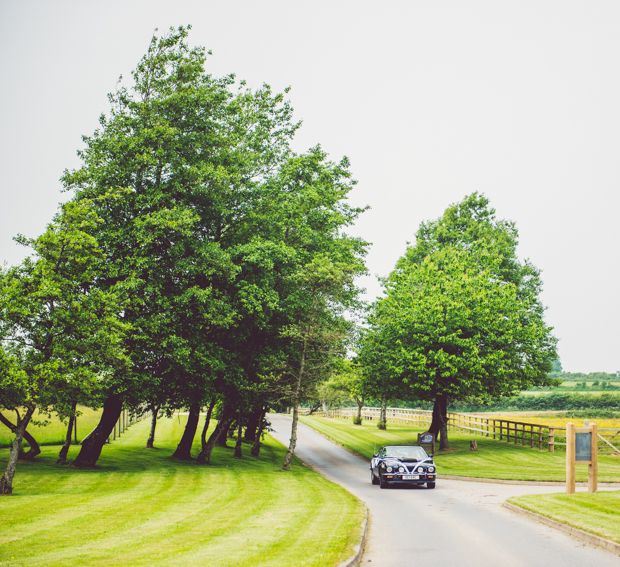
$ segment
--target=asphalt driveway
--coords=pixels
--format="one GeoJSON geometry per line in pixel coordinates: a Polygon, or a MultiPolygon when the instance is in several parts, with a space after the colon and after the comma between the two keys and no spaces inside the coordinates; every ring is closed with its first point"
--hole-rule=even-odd
{"type": "MultiPolygon", "coordinates": [[[[450,567],[488,566],[501,567],[539,566],[544,567],[620,567],[620,558],[608,552],[582,544],[561,532],[518,515],[502,507],[501,503],[511,496],[562,491],[561,487],[551,486],[495,484],[441,479],[441,469],[435,490],[423,488],[395,488],[384,490],[370,484],[368,462],[333,443],[309,427],[299,423],[297,454],[302,460],[354,494],[366,503],[370,513],[368,539],[361,565],[385,567],[423,566],[450,567]]],[[[290,436],[291,418],[281,415],[270,415],[274,437],[286,445],[290,436]]]]}

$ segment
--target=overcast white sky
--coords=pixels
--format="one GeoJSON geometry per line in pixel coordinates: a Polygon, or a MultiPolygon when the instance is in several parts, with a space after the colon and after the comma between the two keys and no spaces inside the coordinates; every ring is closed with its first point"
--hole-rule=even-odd
{"type": "MultiPolygon", "coordinates": [[[[58,180],[64,168],[76,166],[80,135],[91,133],[119,74],[128,74],[144,51],[154,28],[191,23],[191,41],[214,50],[208,65],[214,74],[234,72],[254,85],[265,81],[279,89],[291,85],[290,97],[303,126],[296,140],[299,150],[320,142],[334,158],[349,155],[358,184],[354,202],[372,206],[354,230],[374,244],[367,262],[373,275],[387,275],[422,221],[439,216],[447,205],[476,190],[486,193],[501,216],[516,221],[521,235],[520,253],[542,269],[548,320],[555,328],[564,369],[573,371],[620,370],[620,322],[618,228],[620,169],[620,1],[416,1],[207,1],[55,1],[0,0],[0,261],[15,262],[25,253],[10,240],[18,232],[33,236],[42,231],[62,197],[58,180]]],[[[365,282],[370,298],[381,290],[374,277],[365,282]]]]}

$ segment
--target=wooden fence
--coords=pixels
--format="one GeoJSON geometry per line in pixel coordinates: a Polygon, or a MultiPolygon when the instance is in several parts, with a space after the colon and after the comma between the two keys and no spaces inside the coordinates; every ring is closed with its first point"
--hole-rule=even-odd
{"type": "MultiPolygon", "coordinates": [[[[566,445],[566,427],[550,426],[481,415],[448,412],[448,428],[468,432],[473,434],[523,446],[553,452],[557,449],[563,450],[566,445]]],[[[388,421],[407,424],[417,428],[425,429],[430,425],[432,418],[432,412],[427,410],[399,408],[387,408],[386,415],[388,421]]],[[[599,428],[599,438],[604,442],[599,446],[602,452],[620,455],[619,443],[620,431],[616,428],[599,428]]],[[[356,407],[332,409],[314,414],[328,417],[349,419],[358,414],[356,407]]],[[[379,420],[380,407],[363,407],[362,412],[362,420],[379,420]]]]}

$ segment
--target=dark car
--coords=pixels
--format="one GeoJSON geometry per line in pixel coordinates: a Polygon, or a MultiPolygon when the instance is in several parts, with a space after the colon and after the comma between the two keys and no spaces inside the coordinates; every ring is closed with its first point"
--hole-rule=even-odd
{"type": "Polygon", "coordinates": [[[371,480],[372,484],[379,484],[383,489],[393,485],[425,485],[430,489],[435,488],[436,480],[436,469],[432,455],[428,455],[423,447],[412,445],[397,445],[382,447],[373,457],[370,464],[371,480]]]}

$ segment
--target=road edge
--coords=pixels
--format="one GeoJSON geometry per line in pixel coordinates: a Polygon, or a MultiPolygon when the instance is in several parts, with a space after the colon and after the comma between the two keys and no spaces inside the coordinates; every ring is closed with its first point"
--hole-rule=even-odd
{"type": "MultiPolygon", "coordinates": [[[[473,477],[445,474],[440,474],[438,478],[450,480],[460,480],[470,482],[476,482],[494,484],[521,485],[544,486],[565,486],[565,481],[533,480],[499,479],[484,477],[473,477]]],[[[614,482],[599,482],[598,486],[603,487],[616,488],[620,488],[620,483],[614,482]]],[[[588,487],[588,482],[579,482],[575,484],[580,487],[588,487]]]]}
{"type": "MultiPolygon", "coordinates": [[[[565,481],[539,480],[498,479],[486,477],[473,477],[445,474],[437,474],[437,481],[444,479],[449,480],[458,480],[468,482],[476,482],[494,484],[524,485],[541,486],[565,486],[565,481]]],[[[300,420],[300,423],[302,423],[351,454],[365,461],[370,460],[363,455],[344,445],[329,435],[317,429],[310,424],[300,420]]],[[[620,488],[620,483],[616,482],[598,482],[599,487],[620,488]]],[[[576,485],[582,487],[586,487],[588,482],[577,482],[576,485]]]]}
{"type": "MultiPolygon", "coordinates": [[[[328,478],[320,469],[309,463],[305,462],[302,458],[295,454],[294,458],[301,462],[303,466],[310,469],[328,481],[337,485],[350,494],[364,506],[364,515],[360,529],[360,539],[354,548],[354,552],[352,556],[338,564],[337,567],[356,567],[360,564],[366,545],[368,534],[370,514],[368,507],[364,501],[345,487],[328,478]]],[[[323,436],[333,443],[341,447],[343,447],[325,435],[323,436]]],[[[302,424],[314,431],[317,431],[306,424],[302,424]]],[[[273,439],[284,446],[279,440],[272,436],[273,439]]],[[[364,458],[351,451],[350,452],[360,458],[364,458]]]]}
{"type": "Polygon", "coordinates": [[[369,517],[369,512],[368,507],[364,504],[365,513],[360,532],[361,536],[359,542],[354,549],[354,554],[349,558],[338,565],[338,567],[357,567],[360,563],[364,552],[367,540],[369,517]]]}
{"type": "Polygon", "coordinates": [[[506,501],[501,505],[515,513],[523,515],[533,520],[564,532],[570,535],[576,539],[592,546],[599,547],[620,556],[620,545],[612,541],[602,537],[571,526],[567,524],[557,521],[509,502],[506,501]]]}

